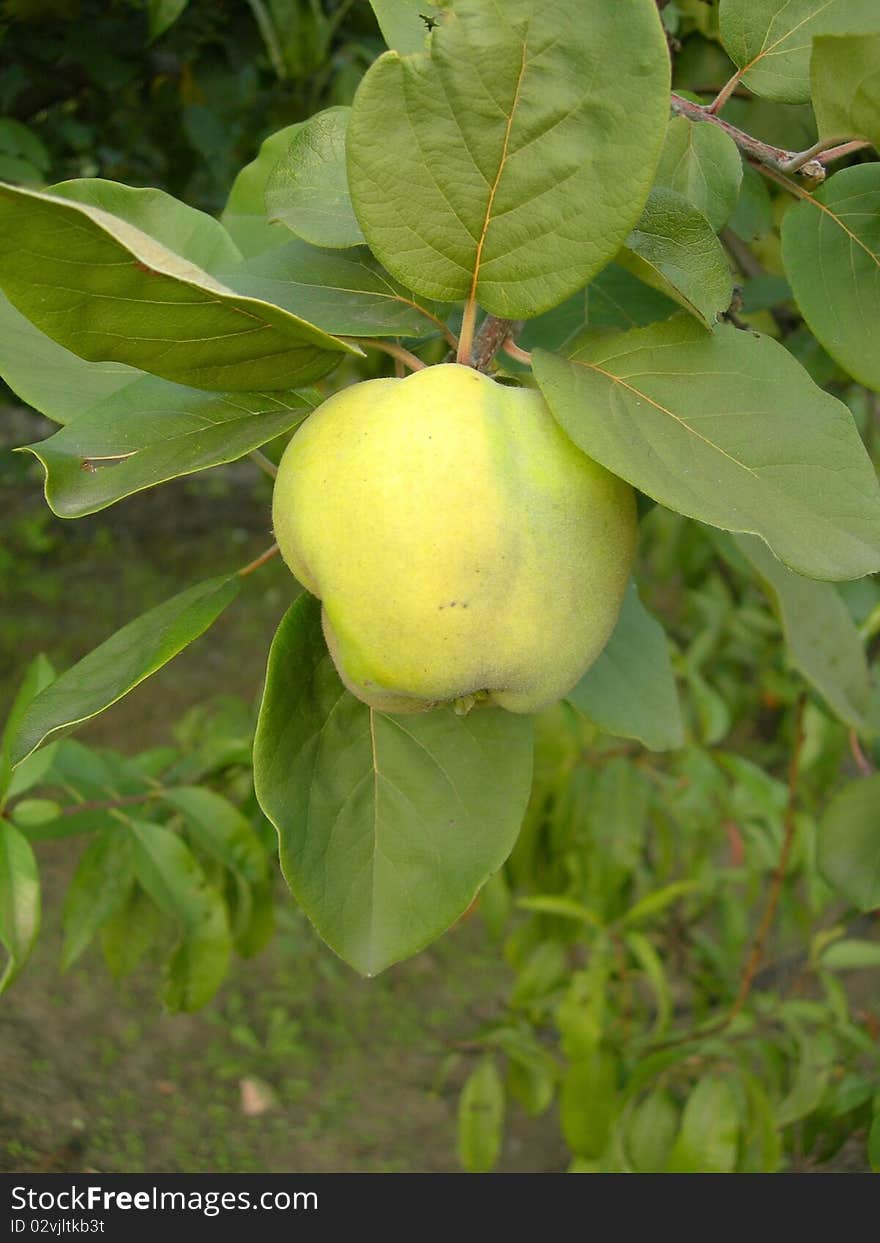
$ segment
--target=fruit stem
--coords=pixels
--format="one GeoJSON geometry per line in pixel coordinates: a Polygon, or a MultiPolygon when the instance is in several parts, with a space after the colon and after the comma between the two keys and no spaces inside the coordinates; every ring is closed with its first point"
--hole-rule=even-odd
{"type": "Polygon", "coordinates": [[[522,349],[511,339],[507,339],[503,344],[502,349],[509,357],[526,365],[530,366],[532,359],[531,353],[522,349]]]}
{"type": "Polygon", "coordinates": [[[477,305],[474,299],[469,299],[465,305],[459,338],[459,342],[456,359],[457,363],[468,366],[472,366],[472,352],[477,312],[477,305]]]}
{"type": "Polygon", "coordinates": [[[412,372],[425,368],[426,364],[404,347],[396,343],[377,339],[347,336],[341,336],[340,339],[367,348],[375,349],[385,353],[404,363],[412,372]]]}
{"type": "Polygon", "coordinates": [[[279,553],[279,547],[277,543],[266,550],[255,559],[237,571],[238,577],[246,577],[255,571],[279,553]]]}
{"type": "Polygon", "coordinates": [[[264,454],[259,450],[254,450],[248,455],[265,474],[274,479],[277,475],[278,469],[272,461],[264,454]]]}

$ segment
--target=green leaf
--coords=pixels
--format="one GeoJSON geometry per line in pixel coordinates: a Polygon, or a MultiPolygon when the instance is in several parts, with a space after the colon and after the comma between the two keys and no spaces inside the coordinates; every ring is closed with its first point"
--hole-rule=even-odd
{"type": "Polygon", "coordinates": [[[732,138],[718,126],[701,122],[693,122],[685,117],[672,117],[669,122],[666,138],[655,175],[655,185],[664,186],[682,195],[707,218],[716,233],[727,223],[736,207],[743,175],[742,159],[732,138]]]}
{"type": "Polygon", "coordinates": [[[232,292],[201,268],[121,218],[89,204],[20,188],[0,186],[0,279],[10,301],[42,331],[77,354],[91,360],[121,362],[194,387],[241,391],[298,387],[330,371],[343,353],[359,352],[282,309],[232,292]]]}
{"type": "Polygon", "coordinates": [[[296,308],[325,331],[356,336],[400,336],[420,338],[432,335],[443,329],[445,312],[435,304],[418,300],[385,273],[365,248],[359,247],[343,252],[316,248],[303,241],[294,241],[252,259],[223,275],[224,281],[243,294],[261,299],[292,311],[296,308]]]}
{"type": "Polygon", "coordinates": [[[316,246],[335,248],[353,247],[363,243],[364,237],[353,211],[348,187],[345,153],[345,142],[351,108],[332,107],[314,115],[292,134],[286,153],[267,179],[265,200],[268,219],[281,221],[295,235],[316,246]]]}
{"type": "Polygon", "coordinates": [[[870,706],[871,684],[864,648],[850,613],[834,586],[794,574],[773,557],[765,545],[754,537],[735,536],[736,544],[757,572],[778,612],[793,664],[824,698],[836,715],[848,725],[860,729],[867,728],[866,717],[870,706]]]}
{"type": "Polygon", "coordinates": [[[245,953],[256,953],[271,933],[274,920],[271,899],[267,856],[251,823],[233,804],[212,790],[201,787],[179,787],[163,793],[163,800],[183,816],[190,838],[205,852],[216,859],[233,874],[236,880],[238,898],[235,909],[234,928],[237,942],[245,953]]]}
{"type": "Polygon", "coordinates": [[[632,931],[626,934],[626,943],[646,978],[654,994],[657,1010],[653,1034],[658,1037],[667,1027],[673,1011],[673,998],[668,978],[661,957],[647,937],[640,933],[632,931]]]}
{"type": "Polygon", "coordinates": [[[505,1105],[504,1086],[494,1059],[485,1057],[469,1076],[463,1087],[458,1106],[458,1155],[463,1168],[470,1173],[488,1173],[495,1167],[501,1153],[503,1138],[505,1105]]]}
{"type": "Polygon", "coordinates": [[[15,804],[10,814],[12,821],[17,827],[27,831],[33,829],[39,829],[44,825],[57,819],[61,813],[61,806],[53,800],[37,798],[21,800],[15,804]]]}
{"type": "Polygon", "coordinates": [[[234,182],[220,219],[227,232],[245,257],[251,257],[289,242],[289,230],[279,223],[271,223],[266,217],[265,192],[269,177],[283,156],[293,138],[304,123],[300,122],[283,128],[265,139],[256,158],[240,170],[234,182]]]}
{"type": "MultiPolygon", "coordinates": [[[[587,292],[587,322],[592,327],[635,328],[666,319],[679,310],[679,304],[657,290],[650,287],[617,263],[611,263],[590,283],[587,292]]],[[[540,348],[552,348],[539,341],[540,348]]]]}
{"type": "Polygon", "coordinates": [[[428,24],[424,19],[437,20],[443,12],[438,4],[427,4],[422,0],[370,0],[382,35],[388,47],[402,54],[418,53],[424,48],[428,35],[428,24]]]}
{"type": "Polygon", "coordinates": [[[6,949],[8,958],[0,979],[0,995],[8,988],[22,969],[33,947],[39,931],[41,907],[38,868],[32,849],[26,838],[12,825],[0,817],[0,942],[6,949]]]}
{"type": "Polygon", "coordinates": [[[148,0],[149,34],[151,42],[161,36],[182,14],[189,4],[189,0],[148,0]]]}
{"type": "Polygon", "coordinates": [[[635,586],[630,582],[615,630],[599,658],[567,697],[578,710],[610,733],[639,740],[650,750],[661,751],[682,746],[684,740],[681,710],[672,669],[667,638],[662,626],[644,609],[635,586]]]}
{"type": "Polygon", "coordinates": [[[487,310],[501,316],[527,319],[552,307],[583,286],[613,256],[636,221],[649,189],[668,114],[669,64],[665,41],[653,0],[632,0],[626,5],[591,5],[587,11],[579,0],[511,0],[502,6],[463,0],[432,34],[429,51],[405,57],[390,51],[378,59],[365,76],[355,98],[348,136],[349,180],[355,211],[371,249],[390,272],[421,294],[447,301],[472,297],[487,310]]]}
{"type": "Polygon", "coordinates": [[[780,102],[798,103],[810,100],[810,57],[813,38],[818,35],[837,33],[871,33],[880,31],[880,13],[875,0],[722,0],[719,17],[721,38],[725,49],[741,71],[744,84],[757,95],[780,102]]]}
{"type": "Polygon", "coordinates": [[[111,706],[165,664],[204,632],[238,593],[241,580],[235,575],[210,579],[185,590],[126,625],[58,678],[31,702],[22,716],[11,750],[12,764],[20,762],[51,736],[65,733],[111,706]]]}
{"type": "Polygon", "coordinates": [[[20,686],[14,698],[0,738],[0,810],[1,812],[11,791],[13,761],[12,756],[13,744],[26,711],[38,694],[51,684],[55,677],[54,669],[44,654],[40,654],[33,659],[26,670],[20,686]]]}
{"type": "Polygon", "coordinates": [[[128,822],[135,841],[134,863],[138,880],[160,910],[176,919],[182,927],[181,941],[170,963],[165,999],[169,1009],[191,1011],[203,1005],[213,996],[226,974],[231,950],[231,939],[225,907],[219,894],[207,884],[201,869],[182,839],[168,829],[132,820],[128,822]]]}
{"type": "Polygon", "coordinates": [[[779,1127],[786,1127],[810,1114],[817,1108],[825,1094],[834,1068],[835,1055],[830,1040],[820,1037],[804,1036],[800,1042],[800,1054],[796,1072],[788,1094],[776,1108],[776,1122],[779,1127]]]}
{"type": "Polygon", "coordinates": [[[13,772],[6,795],[7,799],[17,798],[22,794],[39,784],[44,783],[54,761],[56,746],[53,744],[33,754],[17,766],[13,772]]]}
{"type": "Polygon", "coordinates": [[[509,1004],[514,1007],[527,1007],[544,1001],[566,983],[570,973],[565,945],[558,940],[544,940],[533,947],[519,968],[517,977],[509,998],[509,1004]]]}
{"type": "Polygon", "coordinates": [[[508,1060],[507,1077],[507,1087],[510,1094],[524,1109],[531,1116],[536,1117],[546,1112],[552,1103],[555,1094],[556,1078],[555,1064],[550,1056],[529,1059],[511,1054],[508,1060]]]}
{"type": "Polygon", "coordinates": [[[677,1173],[732,1173],[736,1165],[740,1119],[736,1097],[728,1080],[713,1076],[708,1076],[698,1082],[688,1097],[683,1113],[679,1132],[669,1157],[667,1171],[677,1173]]]}
{"type": "Polygon", "coordinates": [[[250,822],[232,803],[208,788],[183,786],[164,791],[161,798],[183,815],[190,833],[199,846],[233,872],[240,874],[249,884],[257,885],[267,878],[267,859],[259,840],[250,822]]]}
{"type": "Polygon", "coordinates": [[[316,393],[245,393],[209,394],[146,375],[109,399],[104,400],[47,439],[25,446],[41,462],[46,472],[45,495],[50,508],[60,517],[73,518],[97,512],[129,495],[173,479],[237,459],[270,440],[296,427],[320,400],[316,393]]]}
{"type": "Polygon", "coordinates": [[[656,186],[651,192],[638,224],[617,256],[616,262],[651,287],[676,300],[709,328],[730,305],[733,291],[731,272],[723,249],[710,223],[701,212],[676,191],[656,186]]]}
{"type": "Polygon", "coordinates": [[[765,179],[750,165],[743,165],[743,173],[740,191],[735,210],[729,221],[728,227],[743,240],[750,244],[764,237],[771,232],[774,223],[772,202],[765,179]]]}
{"type": "Polygon", "coordinates": [[[138,886],[133,889],[126,903],[104,923],[101,929],[101,947],[107,967],[114,979],[120,979],[130,974],[140,963],[162,934],[165,920],[157,907],[138,886]]]}
{"type": "Polygon", "coordinates": [[[865,779],[854,781],[836,794],[829,804],[822,819],[818,841],[818,865],[825,879],[838,894],[862,911],[872,911],[880,906],[880,774],[875,774],[865,779]]]}
{"type": "Polygon", "coordinates": [[[880,1173],[880,1107],[875,1112],[868,1136],[867,1147],[867,1151],[868,1161],[873,1172],[880,1173]]]}
{"type": "Polygon", "coordinates": [[[372,974],[426,946],[464,912],[481,886],[503,864],[516,838],[530,791],[532,731],[530,719],[488,707],[461,717],[448,708],[399,717],[371,710],[343,690],[323,640],[318,602],[303,594],[285,615],[273,642],[254,749],[255,785],[261,807],[279,831],[282,868],[292,891],[325,940],[342,957],[363,974],[372,974]]]}
{"type": "Polygon", "coordinates": [[[821,966],[829,970],[838,971],[880,968],[880,942],[856,939],[844,939],[833,942],[821,955],[821,966]]]}
{"type": "Polygon", "coordinates": [[[684,315],[670,321],[627,333],[590,334],[567,359],[538,349],[532,356],[536,378],[556,418],[580,449],[667,507],[723,529],[757,534],[793,569],[811,577],[833,579],[854,578],[880,569],[880,496],[876,476],[847,407],[817,387],[782,345],[723,324],[710,334],[684,315]]]}
{"type": "Polygon", "coordinates": [[[0,149],[5,155],[20,156],[43,174],[48,173],[52,162],[52,156],[43,142],[30,127],[10,117],[0,118],[0,149]]]}
{"type": "Polygon", "coordinates": [[[96,178],[67,180],[51,187],[50,194],[90,208],[95,208],[129,224],[182,259],[209,273],[231,266],[241,260],[241,253],[221,223],[211,216],[187,205],[162,190],[150,188],[136,188],[108,180],[96,178]]]}
{"type": "Polygon", "coordinates": [[[67,969],[85,950],[100,927],[128,902],[134,877],[132,836],[118,823],[99,832],[84,852],[64,899],[63,914],[64,940],[61,959],[62,969],[67,969]]]}
{"type": "Polygon", "coordinates": [[[516,900],[517,907],[535,913],[551,915],[602,928],[602,922],[596,913],[571,897],[557,894],[547,894],[522,897],[516,900]]]}
{"type": "Polygon", "coordinates": [[[119,363],[90,363],[67,350],[41,332],[10,303],[0,291],[0,376],[23,401],[56,422],[66,423],[97,402],[119,391],[143,376],[142,372],[119,363]]]}
{"type": "Polygon", "coordinates": [[[664,1173],[679,1125],[679,1112],[674,1100],[666,1090],[655,1090],[644,1098],[637,1106],[627,1125],[626,1142],[629,1155],[635,1170],[640,1173],[664,1173]]]}
{"type": "Polygon", "coordinates": [[[832,140],[838,138],[861,138],[870,142],[876,149],[880,149],[880,34],[830,35],[814,39],[811,63],[812,100],[820,137],[832,140]]]}
{"type": "Polygon", "coordinates": [[[869,163],[842,170],[829,180],[811,199],[799,202],[784,215],[781,232],[783,261],[796,299],[810,329],[832,357],[855,379],[880,392],[880,355],[876,343],[876,328],[880,318],[880,163],[869,163]]]}
{"type": "Polygon", "coordinates": [[[628,926],[653,917],[684,896],[701,888],[701,882],[697,880],[675,881],[650,893],[636,903],[625,912],[620,921],[621,926],[628,926]]]}
{"type": "Polygon", "coordinates": [[[576,1157],[599,1158],[607,1145],[612,1123],[618,1110],[617,1073],[617,1061],[608,1053],[597,1051],[592,1057],[571,1063],[562,1081],[560,1093],[560,1122],[566,1142],[576,1157]]]}

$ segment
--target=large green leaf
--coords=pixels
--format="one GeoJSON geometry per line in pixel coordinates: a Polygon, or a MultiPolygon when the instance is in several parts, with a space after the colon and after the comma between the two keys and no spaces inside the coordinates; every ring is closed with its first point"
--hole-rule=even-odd
{"type": "Polygon", "coordinates": [[[732,138],[718,126],[701,122],[693,122],[685,117],[672,117],[669,122],[666,138],[655,176],[655,184],[677,191],[707,217],[716,232],[726,224],[736,207],[743,175],[742,159],[732,138]]]}
{"type": "Polygon", "coordinates": [[[265,194],[266,209],[269,220],[279,220],[295,235],[316,246],[345,248],[363,244],[364,237],[353,211],[347,182],[345,142],[351,108],[333,107],[316,114],[294,132],[284,155],[268,178],[265,194]]]}
{"type": "Polygon", "coordinates": [[[360,972],[371,975],[426,946],[464,912],[481,886],[503,864],[515,841],[531,788],[531,719],[488,707],[459,717],[449,708],[397,717],[371,710],[343,689],[322,638],[319,603],[305,594],[287,612],[273,642],[254,750],[255,784],[260,804],[279,832],[282,867],[292,891],[329,945],[360,972]]]}
{"type": "Polygon", "coordinates": [[[598,1158],[604,1151],[618,1106],[617,1063],[610,1054],[597,1051],[590,1057],[570,1064],[562,1083],[560,1093],[560,1121],[567,1144],[578,1157],[598,1158]]]}
{"type": "Polygon", "coordinates": [[[230,266],[241,260],[242,254],[222,224],[213,217],[189,206],[161,190],[152,188],[136,188],[100,178],[84,178],[58,183],[50,188],[50,194],[98,209],[126,222],[188,262],[210,274],[230,266]]]}
{"type": "Polygon", "coordinates": [[[117,822],[98,833],[83,853],[65,897],[63,909],[64,941],[62,952],[62,969],[67,968],[80,957],[100,927],[128,902],[134,877],[133,846],[131,835],[117,822]]]}
{"type": "Polygon", "coordinates": [[[831,799],[822,821],[818,841],[818,864],[825,878],[835,891],[860,910],[870,911],[880,907],[880,773],[851,783],[831,799]]]}
{"type": "Polygon", "coordinates": [[[11,304],[0,290],[0,376],[23,401],[56,422],[67,423],[99,401],[119,391],[143,376],[143,372],[116,362],[88,362],[61,346],[41,332],[11,304]]]}
{"type": "Polygon", "coordinates": [[[212,855],[231,871],[240,875],[250,884],[255,885],[265,880],[267,871],[266,855],[251,824],[238,808],[213,790],[195,786],[181,786],[163,792],[163,800],[182,815],[193,838],[206,852],[212,855]]]}
{"type": "Polygon", "coordinates": [[[138,880],[160,910],[176,919],[181,927],[181,940],[169,964],[165,1000],[171,1010],[194,1010],[205,1004],[215,993],[227,971],[232,945],[231,935],[225,906],[218,892],[207,884],[202,870],[181,838],[168,829],[131,819],[129,826],[135,840],[134,865],[138,880]]]}
{"type": "Polygon", "coordinates": [[[799,103],[810,100],[810,58],[813,37],[822,34],[853,33],[865,34],[880,31],[880,7],[875,0],[721,0],[719,19],[721,36],[725,49],[742,72],[744,84],[757,95],[781,102],[799,103]]]}
{"type": "Polygon", "coordinates": [[[786,272],[799,306],[812,331],[831,356],[856,379],[880,392],[880,350],[877,345],[877,328],[880,323],[880,163],[870,163],[842,170],[829,180],[810,200],[801,201],[786,212],[781,229],[783,256],[786,272]]]}
{"type": "Polygon", "coordinates": [[[538,349],[532,357],[536,378],[556,418],[583,451],[667,507],[723,529],[760,535],[779,558],[799,572],[817,578],[846,579],[880,570],[880,488],[848,408],[815,385],[800,366],[778,342],[722,324],[711,335],[685,315],[672,320],[627,333],[589,334],[567,359],[538,349]]]}
{"type": "Polygon", "coordinates": [[[348,136],[349,179],[355,211],[372,250],[394,275],[422,294],[447,301],[471,297],[495,315],[528,318],[547,310],[580,288],[613,256],[636,221],[649,189],[668,114],[669,61],[654,0],[631,0],[625,5],[583,4],[581,0],[512,0],[502,5],[463,0],[432,34],[429,51],[409,56],[387,52],[367,71],[355,98],[348,136]]]}
{"type": "Polygon", "coordinates": [[[867,662],[861,640],[847,608],[833,584],[820,582],[793,573],[775,559],[763,543],[752,536],[736,536],[736,543],[765,584],[778,611],[793,663],[826,700],[834,712],[847,724],[864,730],[869,707],[871,688],[867,662]]]}
{"type": "Polygon", "coordinates": [[[11,759],[14,764],[24,759],[50,736],[63,734],[111,706],[161,667],[202,634],[238,593],[241,580],[235,575],[207,580],[190,588],[143,614],[117,632],[53,682],[30,702],[23,715],[11,749],[11,759]]]}
{"type": "Polygon", "coordinates": [[[303,123],[301,122],[281,129],[265,139],[256,158],[241,169],[234,181],[221,217],[221,222],[243,255],[250,257],[286,243],[290,236],[289,232],[280,222],[272,223],[267,218],[265,204],[265,191],[269,176],[282,158],[290,142],[303,123]]]}
{"type": "Polygon", "coordinates": [[[152,377],[145,377],[97,405],[47,439],[25,447],[38,458],[46,470],[46,500],[53,511],[61,517],[74,518],[99,511],[126,496],[174,478],[234,460],[299,424],[318,401],[317,395],[283,392],[210,394],[152,377]]]}
{"type": "Polygon", "coordinates": [[[634,328],[644,326],[668,318],[679,310],[680,304],[646,284],[617,263],[611,263],[589,284],[587,291],[587,322],[592,327],[634,328]]]}
{"type": "Polygon", "coordinates": [[[505,1107],[504,1085],[494,1059],[486,1056],[468,1077],[463,1087],[458,1106],[458,1155],[464,1169],[470,1173],[488,1173],[496,1166],[502,1150],[505,1107]]]}
{"type": "Polygon", "coordinates": [[[706,216],[675,190],[656,186],[651,192],[639,222],[617,256],[617,262],[647,284],[677,301],[709,327],[730,307],[733,291],[731,272],[723,248],[706,216]]]}
{"type": "Polygon", "coordinates": [[[188,6],[189,0],[148,0],[148,18],[150,39],[154,40],[163,34],[181,15],[188,6]]]}
{"type": "Polygon", "coordinates": [[[681,710],[671,665],[668,641],[663,628],[643,607],[634,583],[630,583],[624,598],[620,616],[611,638],[596,662],[567,697],[572,704],[603,728],[619,736],[636,738],[650,749],[659,751],[681,746],[684,740],[681,710]]]}
{"type": "Polygon", "coordinates": [[[12,756],[13,744],[26,711],[36,696],[54,680],[55,672],[47,658],[42,653],[33,659],[28,666],[18,690],[15,695],[0,738],[0,813],[4,809],[6,800],[11,794],[14,775],[12,769],[12,756]]]}
{"type": "Polygon", "coordinates": [[[736,1096],[728,1080],[719,1076],[708,1076],[697,1083],[686,1102],[678,1135],[672,1149],[667,1166],[668,1172],[687,1173],[731,1173],[735,1169],[740,1120],[736,1096]]]}
{"type": "Polygon", "coordinates": [[[880,33],[872,35],[828,35],[814,39],[811,67],[812,100],[820,137],[831,139],[849,137],[864,138],[880,151],[880,33]]]}
{"type": "Polygon", "coordinates": [[[199,267],[126,221],[90,204],[5,185],[0,188],[0,282],[11,302],[46,334],[85,359],[122,362],[174,381],[202,388],[241,391],[298,387],[330,371],[352,348],[278,307],[232,292],[199,267]]]}
{"type": "Polygon", "coordinates": [[[0,942],[6,949],[7,961],[0,977],[0,995],[6,990],[24,966],[39,932],[41,907],[38,868],[32,849],[22,832],[0,817],[0,942]]]}
{"type": "Polygon", "coordinates": [[[424,48],[428,35],[428,24],[438,19],[442,11],[440,6],[420,0],[369,0],[382,34],[388,47],[402,54],[418,52],[424,48]]]}
{"type": "Polygon", "coordinates": [[[419,338],[432,335],[443,329],[442,309],[424,299],[419,300],[386,274],[365,247],[358,247],[344,252],[317,248],[303,241],[292,241],[285,245],[255,257],[225,274],[222,279],[234,289],[290,310],[297,308],[325,331],[355,336],[378,336],[389,335],[419,338]]]}

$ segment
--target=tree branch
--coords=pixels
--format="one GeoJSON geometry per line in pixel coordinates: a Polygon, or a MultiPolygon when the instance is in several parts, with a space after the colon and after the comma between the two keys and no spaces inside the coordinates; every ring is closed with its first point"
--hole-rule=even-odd
{"type": "Polygon", "coordinates": [[[485,372],[498,350],[521,330],[523,321],[506,319],[487,314],[474,339],[471,355],[471,364],[476,370],[485,372]]]}
{"type": "Polygon", "coordinates": [[[746,155],[764,165],[780,172],[797,171],[812,181],[822,181],[825,176],[824,164],[813,156],[813,148],[808,152],[793,152],[771,145],[753,137],[711,112],[709,107],[694,103],[673,92],[669,100],[672,114],[683,116],[692,121],[702,121],[722,129],[746,155]]]}

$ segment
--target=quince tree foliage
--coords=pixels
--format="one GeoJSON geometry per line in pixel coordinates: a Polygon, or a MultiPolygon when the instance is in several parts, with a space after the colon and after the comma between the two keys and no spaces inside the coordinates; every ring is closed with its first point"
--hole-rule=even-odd
{"type": "MultiPolygon", "coordinates": [[[[57,677],[45,659],[30,668],[3,739],[0,790],[10,811],[0,825],[0,933],[9,953],[6,982],[21,968],[38,929],[39,885],[30,839],[61,834],[50,803],[21,798],[61,763],[106,790],[66,734],[115,703],[246,599],[249,579],[279,550],[290,569],[289,604],[271,647],[253,753],[255,799],[277,832],[283,876],[320,936],[355,969],[369,976],[420,950],[462,917],[481,890],[488,911],[504,904],[503,866],[541,872],[533,856],[547,733],[539,718],[539,763],[533,777],[534,715],[556,703],[575,748],[605,732],[626,744],[608,770],[632,800],[631,757],[721,740],[724,713],[693,656],[684,658],[640,599],[637,517],[670,516],[722,565],[767,595],[806,695],[868,748],[879,718],[864,643],[880,626],[876,611],[858,628],[840,588],[880,572],[880,488],[860,430],[880,384],[879,12],[871,0],[722,0],[719,6],[649,0],[456,0],[440,5],[375,2],[387,49],[365,73],[351,107],[332,107],[270,136],[236,180],[219,220],[157,191],[93,179],[0,188],[0,370],[11,387],[60,427],[28,450],[43,464],[47,505],[62,519],[94,514],[147,487],[249,456],[278,477],[265,555],[156,605],[57,677]],[[697,95],[672,78],[680,37],[696,30],[714,90],[697,95]],[[374,350],[388,366],[380,378],[362,378],[374,350]]],[[[602,903],[626,898],[615,870],[599,898],[569,870],[524,901],[536,927],[593,929],[596,953],[566,986],[561,940],[536,934],[522,946],[518,1022],[544,994],[554,996],[568,1065],[559,1087],[563,1130],[581,1169],[606,1161],[613,1117],[626,1113],[631,1168],[695,1169],[712,1118],[713,1169],[735,1168],[737,1115],[749,1115],[753,1168],[772,1168],[777,1150],[763,1087],[743,1072],[743,1104],[724,1077],[701,1079],[680,1115],[665,1089],[620,1098],[621,1071],[602,1039],[601,996],[621,952],[655,989],[661,1030],[671,1017],[664,968],[641,924],[703,882],[686,875],[623,911],[602,903]]],[[[248,953],[265,939],[268,878],[262,847],[247,821],[214,792],[186,778],[150,802],[128,768],[112,826],[88,809],[71,817],[92,838],[70,906],[67,958],[130,910],[135,890],[181,923],[167,1000],[180,1008],[200,1004],[218,987],[231,946],[248,953]],[[203,847],[236,880],[233,898],[202,869],[187,841],[203,847]]],[[[505,1055],[519,1096],[541,1111],[559,1075],[520,1024],[500,1031],[462,1096],[462,1155],[471,1169],[494,1164],[502,1109],[495,1057],[505,1055]]],[[[824,884],[861,911],[878,906],[880,792],[872,776],[837,795],[819,851],[824,884]]],[[[786,1109],[794,1120],[813,1108],[796,1086],[786,1109]]],[[[821,1052],[803,1035],[804,1077],[821,1052]]],[[[761,782],[731,757],[741,783],[761,782]]]]}

